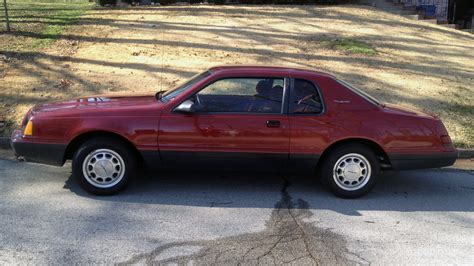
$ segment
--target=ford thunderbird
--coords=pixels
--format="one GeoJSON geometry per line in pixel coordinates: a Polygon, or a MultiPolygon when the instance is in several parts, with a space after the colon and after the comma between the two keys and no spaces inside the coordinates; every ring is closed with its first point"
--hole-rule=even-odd
{"type": "Polygon", "coordinates": [[[381,102],[351,85],[331,75],[317,71],[279,67],[247,66],[222,66],[211,68],[195,76],[176,88],[150,95],[118,95],[82,97],[75,100],[37,105],[27,112],[20,129],[13,132],[11,142],[15,153],[29,161],[59,166],[72,159],[72,175],[86,192],[98,195],[110,195],[124,189],[140,168],[158,172],[164,168],[216,169],[220,171],[238,169],[265,169],[272,171],[312,173],[335,195],[346,198],[355,198],[364,195],[374,187],[381,171],[434,168],[452,165],[457,157],[457,152],[441,120],[434,116],[410,109],[381,102]]]}

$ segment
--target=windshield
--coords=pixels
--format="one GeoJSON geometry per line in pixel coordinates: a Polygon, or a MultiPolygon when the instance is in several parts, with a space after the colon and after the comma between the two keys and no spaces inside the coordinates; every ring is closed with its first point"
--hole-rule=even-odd
{"type": "Polygon", "coordinates": [[[348,88],[355,93],[372,103],[381,106],[383,106],[383,104],[378,100],[372,96],[361,90],[353,86],[346,82],[341,80],[338,80],[336,81],[348,88]]]}
{"type": "Polygon", "coordinates": [[[208,77],[211,73],[209,71],[205,71],[205,72],[198,74],[194,76],[183,84],[169,91],[166,91],[162,96],[160,101],[167,102],[177,97],[186,91],[195,84],[204,78],[208,77]]]}

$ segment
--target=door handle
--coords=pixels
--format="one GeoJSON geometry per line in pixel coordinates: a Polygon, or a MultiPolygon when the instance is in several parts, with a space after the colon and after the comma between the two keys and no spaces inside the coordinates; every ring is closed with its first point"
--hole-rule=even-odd
{"type": "Polygon", "coordinates": [[[267,127],[280,127],[280,121],[276,120],[267,120],[266,123],[267,127]]]}

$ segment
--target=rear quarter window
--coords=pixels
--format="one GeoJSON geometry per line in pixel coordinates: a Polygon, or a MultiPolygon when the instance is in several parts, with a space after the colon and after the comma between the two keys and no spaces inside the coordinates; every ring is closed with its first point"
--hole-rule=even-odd
{"type": "Polygon", "coordinates": [[[304,79],[294,79],[293,84],[290,95],[290,107],[289,114],[320,114],[323,112],[324,108],[322,97],[320,92],[317,86],[311,81],[304,79]]]}

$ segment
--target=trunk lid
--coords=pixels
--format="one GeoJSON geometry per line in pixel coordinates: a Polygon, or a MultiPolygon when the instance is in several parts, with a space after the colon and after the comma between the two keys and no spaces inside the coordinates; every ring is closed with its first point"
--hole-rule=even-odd
{"type": "Polygon", "coordinates": [[[396,114],[409,115],[428,118],[437,119],[437,117],[436,116],[427,114],[418,110],[412,108],[399,106],[397,105],[384,103],[383,107],[386,112],[394,113],[396,114]]]}

